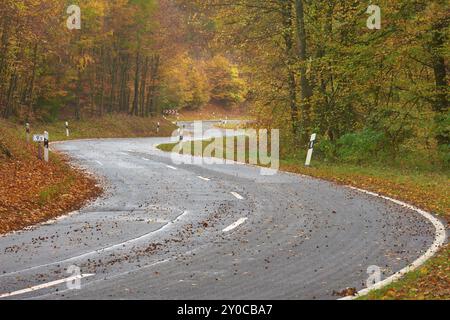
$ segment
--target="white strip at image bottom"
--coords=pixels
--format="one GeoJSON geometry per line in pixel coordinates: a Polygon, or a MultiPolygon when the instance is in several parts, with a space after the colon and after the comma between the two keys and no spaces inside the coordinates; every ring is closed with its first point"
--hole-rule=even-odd
{"type": "Polygon", "coordinates": [[[0,294],[0,299],[2,298],[6,298],[18,295],[24,294],[51,287],[61,284],[80,279],[90,277],[96,275],[94,274],[82,274],[80,275],[73,276],[66,278],[57,280],[39,285],[38,285],[24,289],[12,292],[3,294],[0,294]]]}

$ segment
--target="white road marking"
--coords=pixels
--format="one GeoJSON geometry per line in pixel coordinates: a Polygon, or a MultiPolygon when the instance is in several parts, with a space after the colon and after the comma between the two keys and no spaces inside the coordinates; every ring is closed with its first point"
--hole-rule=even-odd
{"type": "MultiPolygon", "coordinates": [[[[122,273],[116,274],[110,277],[106,277],[101,279],[92,281],[84,285],[84,287],[91,287],[106,280],[110,280],[122,277],[129,274],[142,271],[144,269],[148,269],[152,267],[172,261],[172,259],[166,259],[164,260],[158,261],[151,264],[128,271],[122,273]]],[[[33,298],[40,300],[46,297],[51,296],[52,296],[57,293],[62,294],[66,292],[71,291],[71,289],[67,289],[65,290],[59,291],[55,293],[55,292],[50,293],[35,297],[33,298]]]]}
{"type": "Polygon", "coordinates": [[[235,197],[240,200],[242,200],[245,198],[243,197],[239,194],[235,192],[231,192],[231,194],[235,197]]]}
{"type": "Polygon", "coordinates": [[[94,276],[96,274],[83,274],[79,275],[73,276],[70,277],[54,281],[31,287],[24,289],[8,293],[2,294],[1,293],[0,298],[5,298],[9,297],[28,293],[58,285],[64,283],[70,282],[71,281],[88,277],[94,276]]]}
{"type": "Polygon", "coordinates": [[[112,251],[118,248],[122,248],[126,246],[140,241],[152,236],[157,233],[162,231],[171,226],[183,218],[190,211],[185,211],[174,220],[169,222],[160,228],[156,230],[150,232],[136,238],[131,239],[111,246],[102,248],[92,251],[76,256],[71,257],[66,259],[45,264],[35,266],[20,270],[18,270],[7,273],[0,274],[0,278],[1,278],[28,271],[39,269],[45,267],[66,263],[83,259],[96,254],[100,254],[106,252],[112,251]]]}
{"type": "Polygon", "coordinates": [[[198,176],[199,179],[206,181],[210,181],[210,179],[209,178],[201,177],[203,176],[198,176]]]}
{"type": "Polygon", "coordinates": [[[441,221],[436,218],[431,214],[425,211],[401,201],[375,193],[366,190],[348,186],[351,189],[373,196],[387,200],[414,211],[420,214],[431,222],[435,228],[435,240],[428,250],[424,254],[411,264],[385,279],[368,288],[358,291],[355,296],[350,296],[339,299],[340,300],[351,300],[365,295],[374,290],[380,289],[402,278],[406,274],[417,269],[437,253],[440,248],[444,245],[446,238],[446,228],[441,221]]]}
{"type": "Polygon", "coordinates": [[[99,161],[94,161],[97,163],[101,166],[103,166],[103,163],[99,161]]]}
{"type": "Polygon", "coordinates": [[[150,160],[146,158],[142,158],[142,160],[146,161],[150,161],[150,160]]]}
{"type": "Polygon", "coordinates": [[[128,156],[128,154],[124,152],[119,152],[120,154],[128,156]]]}
{"type": "Polygon", "coordinates": [[[173,170],[177,170],[177,168],[169,165],[168,165],[165,167],[172,169],[173,170]]]}
{"type": "Polygon", "coordinates": [[[236,228],[242,224],[247,220],[249,219],[246,216],[245,218],[241,218],[226,228],[221,231],[226,232],[228,232],[236,228]]]}

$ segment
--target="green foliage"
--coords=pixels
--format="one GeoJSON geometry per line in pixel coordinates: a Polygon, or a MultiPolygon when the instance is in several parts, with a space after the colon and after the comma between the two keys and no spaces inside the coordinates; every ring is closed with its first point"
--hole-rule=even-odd
{"type": "Polygon", "coordinates": [[[41,120],[45,122],[53,122],[57,120],[62,106],[69,101],[70,101],[69,97],[56,96],[58,97],[47,97],[49,98],[42,97],[38,97],[36,104],[38,107],[38,113],[36,116],[41,120]]]}
{"type": "Polygon", "coordinates": [[[445,168],[450,168],[450,145],[443,145],[439,146],[439,155],[445,168]]]}
{"type": "Polygon", "coordinates": [[[360,163],[364,161],[372,161],[378,157],[379,159],[386,150],[386,136],[382,133],[367,129],[360,132],[346,134],[337,140],[335,147],[335,153],[338,159],[344,162],[353,163],[360,163]]]}
{"type": "Polygon", "coordinates": [[[448,112],[444,114],[440,114],[435,116],[435,135],[441,143],[443,148],[444,149],[449,147],[450,143],[450,109],[448,112]]]}
{"type": "Polygon", "coordinates": [[[389,150],[388,141],[384,133],[375,131],[371,129],[365,129],[361,131],[353,133],[347,133],[334,142],[326,139],[320,141],[317,145],[317,155],[328,161],[335,161],[347,163],[357,163],[368,162],[373,163],[385,160],[389,155],[389,150]]]}
{"type": "Polygon", "coordinates": [[[415,153],[422,155],[430,154],[435,162],[438,145],[448,145],[448,53],[448,28],[449,14],[445,1],[409,0],[390,1],[380,0],[375,4],[382,8],[382,30],[369,30],[366,25],[368,3],[361,1],[304,1],[300,0],[267,2],[263,0],[232,1],[226,6],[214,6],[218,0],[207,0],[203,2],[204,13],[213,15],[216,22],[219,46],[223,51],[236,53],[247,77],[253,112],[260,126],[282,129],[283,153],[288,154],[305,145],[311,132],[316,132],[322,137],[321,150],[326,158],[360,163],[374,159],[386,161],[400,161],[407,153],[413,160],[415,153]]]}

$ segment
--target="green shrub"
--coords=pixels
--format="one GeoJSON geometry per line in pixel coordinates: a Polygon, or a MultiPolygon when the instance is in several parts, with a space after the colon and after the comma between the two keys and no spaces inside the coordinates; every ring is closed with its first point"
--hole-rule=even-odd
{"type": "Polygon", "coordinates": [[[386,158],[388,154],[388,147],[386,139],[383,133],[368,129],[354,133],[345,134],[334,143],[328,140],[323,140],[318,143],[317,148],[319,155],[323,157],[326,160],[337,160],[342,162],[353,163],[372,162],[375,160],[382,160],[386,158]]]}
{"type": "Polygon", "coordinates": [[[441,145],[439,148],[439,154],[445,168],[450,168],[450,145],[441,145]]]}

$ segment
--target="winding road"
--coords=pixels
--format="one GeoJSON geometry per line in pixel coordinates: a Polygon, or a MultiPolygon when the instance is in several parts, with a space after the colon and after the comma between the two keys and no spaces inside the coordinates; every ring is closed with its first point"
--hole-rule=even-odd
{"type": "Polygon", "coordinates": [[[144,138],[71,141],[56,144],[52,147],[72,157],[73,162],[100,177],[106,188],[105,194],[79,211],[51,222],[0,237],[0,299],[338,299],[334,292],[348,287],[365,288],[368,266],[379,266],[383,272],[382,278],[388,277],[423,255],[435,241],[435,228],[431,222],[415,211],[383,199],[332,183],[308,177],[281,172],[273,176],[262,176],[258,168],[247,165],[174,164],[170,155],[156,149],[155,145],[169,141],[169,138],[144,138]],[[80,289],[67,288],[66,281],[76,279],[67,270],[71,265],[80,268],[80,289]]]}

